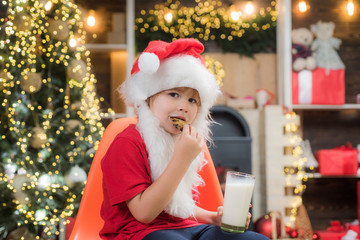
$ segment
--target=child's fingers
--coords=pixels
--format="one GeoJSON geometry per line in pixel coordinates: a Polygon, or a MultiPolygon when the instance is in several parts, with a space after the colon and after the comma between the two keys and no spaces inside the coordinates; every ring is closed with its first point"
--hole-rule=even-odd
{"type": "Polygon", "coordinates": [[[190,133],[190,126],[187,124],[186,123],[183,127],[183,133],[188,134],[190,133]]]}
{"type": "Polygon", "coordinates": [[[250,212],[249,212],[247,217],[246,224],[246,229],[248,229],[250,223],[251,217],[252,216],[250,212]]]}
{"type": "Polygon", "coordinates": [[[223,214],[223,206],[219,206],[217,209],[217,212],[219,216],[222,216],[223,214]]]}
{"type": "Polygon", "coordinates": [[[194,127],[190,125],[189,126],[190,135],[194,137],[195,139],[197,135],[198,134],[195,127],[194,127]]]}

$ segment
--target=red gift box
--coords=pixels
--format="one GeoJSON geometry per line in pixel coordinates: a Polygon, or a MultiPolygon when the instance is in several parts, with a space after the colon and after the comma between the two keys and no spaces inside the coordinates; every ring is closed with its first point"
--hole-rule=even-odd
{"type": "MultiPolygon", "coordinates": [[[[318,233],[321,240],[341,240],[347,233],[350,230],[354,231],[359,234],[359,227],[358,225],[354,225],[350,223],[345,223],[343,227],[340,223],[340,221],[331,221],[331,226],[326,229],[326,231],[314,231],[318,233]]],[[[358,237],[355,239],[359,239],[358,237]]]]}
{"type": "Polygon", "coordinates": [[[349,146],[343,146],[332,149],[326,149],[317,151],[317,156],[319,164],[319,170],[320,174],[325,175],[356,175],[359,167],[358,160],[358,150],[349,146]]]}
{"type": "Polygon", "coordinates": [[[321,240],[341,240],[342,237],[346,235],[346,231],[340,232],[332,232],[322,231],[318,231],[319,236],[321,240]]]}
{"type": "Polygon", "coordinates": [[[305,70],[298,72],[292,72],[292,100],[293,104],[328,104],[341,105],[345,103],[345,69],[339,69],[335,70],[331,69],[328,70],[323,68],[316,68],[314,71],[305,70]]]}

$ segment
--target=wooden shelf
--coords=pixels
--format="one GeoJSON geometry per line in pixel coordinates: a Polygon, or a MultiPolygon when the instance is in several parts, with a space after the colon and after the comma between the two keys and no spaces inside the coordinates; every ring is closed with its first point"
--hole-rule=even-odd
{"type": "Polygon", "coordinates": [[[329,178],[360,178],[360,175],[322,175],[319,173],[315,173],[310,177],[313,178],[324,178],[322,179],[329,178]]]}
{"type": "Polygon", "coordinates": [[[127,50],[127,45],[125,44],[85,44],[84,46],[89,50],[93,52],[109,52],[114,51],[127,50]]]}
{"type": "Polygon", "coordinates": [[[292,106],[292,109],[305,110],[313,110],[311,109],[318,110],[336,110],[353,109],[360,109],[360,104],[353,104],[335,105],[301,105],[303,104],[295,105],[295,104],[290,106],[292,106]]]}

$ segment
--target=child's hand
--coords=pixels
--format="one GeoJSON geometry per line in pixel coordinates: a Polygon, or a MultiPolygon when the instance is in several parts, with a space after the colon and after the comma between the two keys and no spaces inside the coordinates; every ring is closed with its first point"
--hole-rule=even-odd
{"type": "Polygon", "coordinates": [[[215,225],[220,226],[221,226],[221,222],[223,214],[223,206],[219,206],[217,210],[217,216],[216,220],[215,225]]]}
{"type": "Polygon", "coordinates": [[[252,216],[250,212],[249,211],[246,221],[246,229],[250,228],[249,227],[250,222],[251,218],[251,216],[252,216]]]}
{"type": "Polygon", "coordinates": [[[178,153],[180,157],[186,161],[190,163],[194,160],[201,151],[202,149],[202,141],[203,143],[202,136],[196,131],[195,127],[186,124],[184,127],[182,132],[176,140],[175,143],[174,155],[178,153]]]}
{"type": "MultiPolygon", "coordinates": [[[[223,206],[219,206],[217,210],[217,216],[216,221],[214,225],[221,226],[221,222],[223,214],[223,206]]],[[[250,212],[249,212],[247,216],[246,223],[246,229],[250,228],[249,227],[250,222],[251,218],[251,216],[252,216],[250,212]]],[[[250,205],[250,209],[252,207],[251,203],[250,205]]]]}
{"type": "MultiPolygon", "coordinates": [[[[252,216],[250,212],[249,211],[246,221],[246,229],[248,229],[250,223],[251,217],[252,216]]],[[[252,204],[250,204],[249,207],[250,209],[252,206],[252,204]]]]}

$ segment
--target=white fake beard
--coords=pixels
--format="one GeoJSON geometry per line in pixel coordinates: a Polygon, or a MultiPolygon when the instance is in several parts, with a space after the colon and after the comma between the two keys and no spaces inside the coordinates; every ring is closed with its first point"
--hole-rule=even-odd
{"type": "MultiPolygon", "coordinates": [[[[173,155],[176,136],[172,136],[161,127],[159,121],[152,113],[148,106],[145,104],[138,108],[138,116],[139,120],[137,124],[138,129],[145,142],[149,155],[149,163],[152,181],[154,182],[163,172],[167,166],[173,155]]],[[[184,219],[194,215],[196,204],[193,198],[193,189],[195,192],[197,186],[203,183],[201,176],[197,172],[204,164],[204,153],[202,151],[191,164],[176,190],[170,202],[164,210],[170,215],[184,219]]]]}

